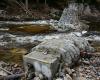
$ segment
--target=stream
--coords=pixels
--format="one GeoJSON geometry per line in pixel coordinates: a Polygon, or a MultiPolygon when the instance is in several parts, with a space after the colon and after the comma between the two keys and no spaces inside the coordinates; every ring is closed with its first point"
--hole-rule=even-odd
{"type": "MultiPolygon", "coordinates": [[[[85,23],[80,21],[77,14],[77,8],[76,4],[70,4],[68,8],[65,8],[61,17],[59,21],[51,19],[52,20],[47,20],[29,21],[24,21],[20,22],[12,21],[0,21],[0,62],[5,61],[3,62],[10,63],[15,63],[14,67],[16,68],[16,64],[20,64],[22,66],[26,66],[24,65],[23,64],[23,55],[26,55],[32,52],[32,48],[33,48],[38,45],[44,41],[49,40],[49,41],[55,39],[59,39],[65,37],[68,33],[72,33],[76,36],[86,40],[90,43],[91,46],[95,48],[95,51],[99,53],[100,55],[100,20],[94,21],[93,20],[91,21],[92,18],[90,18],[90,20],[85,19],[84,21],[88,23],[86,25],[85,23]],[[88,27],[89,25],[89,29],[88,27]]],[[[83,62],[82,63],[89,64],[88,67],[87,66],[87,65],[83,65],[83,64],[78,67],[79,68],[86,69],[83,67],[86,67],[87,69],[90,68],[89,70],[91,69],[91,65],[95,67],[95,66],[96,65],[97,68],[99,63],[100,65],[100,62],[98,62],[99,58],[100,57],[92,57],[90,61],[92,61],[91,63],[88,63],[84,62],[85,61],[89,61],[90,58],[85,59],[84,56],[85,58],[84,54],[82,54],[83,58],[82,57],[83,61],[83,62]],[[92,64],[93,60],[96,64],[94,65],[93,62],[92,64]]],[[[93,73],[98,76],[94,77],[97,78],[100,74],[98,70],[100,69],[97,69],[97,72],[98,74],[93,73]]],[[[79,50],[79,58],[81,55],[81,50],[78,46],[79,50]]],[[[84,51],[83,49],[83,53],[85,52],[89,53],[87,52],[89,51],[84,51]]],[[[48,73],[48,70],[45,66],[42,67],[46,68],[48,73]]],[[[72,42],[70,40],[69,38],[69,42],[72,42]]],[[[84,44],[83,47],[85,44],[85,42],[82,43],[84,44]]],[[[73,54],[74,58],[76,57],[73,54]]],[[[46,76],[48,79],[50,78],[46,76]]],[[[62,43],[65,42],[64,40],[62,43]]],[[[71,43],[69,43],[70,46],[71,43]]],[[[85,46],[88,47],[88,46],[89,45],[85,46]]],[[[76,49],[75,48],[71,48],[74,49],[76,49]]],[[[73,49],[72,52],[74,52],[73,49]]],[[[77,51],[76,54],[78,54],[77,51]]],[[[94,72],[96,71],[96,68],[95,71],[92,72],[94,72]]],[[[44,72],[43,70],[44,74],[46,70],[44,72]]],[[[60,42],[63,40],[59,41],[60,42]]],[[[48,42],[47,45],[48,47],[48,42]]],[[[34,48],[33,51],[34,53],[34,48]]],[[[70,50],[69,53],[70,55],[70,50]]],[[[75,66],[74,68],[76,69],[75,66]]],[[[73,44],[75,44],[74,42],[73,44]]],[[[76,45],[74,46],[76,47],[76,45]]],[[[87,53],[86,55],[88,55],[87,53]]],[[[29,74],[31,74],[30,72],[29,74]]],[[[46,78],[45,80],[47,80],[46,78]]],[[[77,78],[76,80],[78,80],[77,78]]],[[[37,67],[37,64],[36,65],[37,67]]]]}
{"type": "MultiPolygon", "coordinates": [[[[29,53],[30,49],[33,47],[37,45],[44,40],[48,39],[57,38],[61,35],[65,34],[67,33],[62,33],[54,32],[52,29],[51,31],[49,25],[37,24],[33,25],[35,24],[25,24],[27,25],[19,24],[21,25],[9,25],[9,26],[7,25],[3,26],[5,25],[1,25],[0,34],[0,61],[13,62],[11,61],[18,63],[22,63],[22,55],[29,53]],[[59,34],[57,36],[56,33],[59,34]],[[50,33],[53,32],[54,34],[50,33]],[[39,34],[42,33],[44,34],[39,34]]],[[[91,27],[87,33],[86,33],[82,35],[88,38],[86,39],[96,39],[94,40],[100,41],[100,37],[99,26],[100,24],[95,23],[94,24],[96,27],[95,28],[91,30],[91,27]],[[94,30],[96,31],[93,31],[94,30]]],[[[79,36],[80,36],[78,32],[74,32],[79,36]]],[[[93,22],[91,22],[90,27],[91,25],[94,26],[92,25],[93,23],[93,22]]],[[[95,47],[99,47],[100,45],[95,44],[98,45],[95,47]]],[[[5,22],[0,23],[2,24],[5,22]]],[[[17,22],[15,23],[17,24],[17,22]]]]}

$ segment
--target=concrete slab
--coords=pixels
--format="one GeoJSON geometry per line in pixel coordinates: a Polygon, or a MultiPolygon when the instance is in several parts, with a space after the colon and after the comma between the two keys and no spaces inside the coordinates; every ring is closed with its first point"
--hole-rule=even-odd
{"type": "Polygon", "coordinates": [[[29,63],[33,65],[35,69],[36,72],[40,72],[41,73],[47,77],[49,78],[50,77],[54,76],[54,75],[57,71],[59,64],[60,56],[59,54],[59,57],[56,57],[51,54],[43,54],[46,52],[33,51],[35,52],[32,52],[27,55],[26,55],[23,57],[26,70],[26,72],[28,68],[27,67],[27,63],[29,63]]]}

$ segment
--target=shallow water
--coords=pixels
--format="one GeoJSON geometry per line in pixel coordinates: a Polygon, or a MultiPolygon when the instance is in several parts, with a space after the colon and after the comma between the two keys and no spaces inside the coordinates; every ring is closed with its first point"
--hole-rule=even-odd
{"type": "Polygon", "coordinates": [[[32,34],[41,33],[46,33],[52,31],[53,31],[50,27],[49,25],[44,25],[46,24],[42,25],[37,25],[39,24],[35,25],[31,25],[27,24],[29,25],[5,25],[5,27],[3,29],[1,26],[0,31],[1,31],[5,32],[3,31],[8,32],[15,33],[15,32],[19,33],[17,32],[22,33],[22,32],[25,33],[34,33],[32,34]]]}
{"type": "Polygon", "coordinates": [[[9,32],[21,32],[32,33],[36,34],[34,33],[45,33],[51,31],[50,27],[48,26],[50,25],[22,25],[24,26],[11,27],[9,27],[9,32]]]}
{"type": "MultiPolygon", "coordinates": [[[[35,44],[30,45],[32,44],[27,44],[20,46],[15,46],[19,44],[17,43],[12,42],[11,44],[6,47],[8,48],[4,47],[0,47],[0,61],[10,62],[21,63],[22,63],[23,59],[23,57],[22,56],[26,54],[27,52],[28,54],[29,49],[31,49],[34,45],[35,44]]],[[[3,35],[4,35],[5,31],[7,33],[14,33],[19,36],[23,36],[23,37],[27,35],[30,35],[32,32],[32,34],[41,33],[45,33],[50,31],[50,30],[49,26],[45,25],[14,25],[16,26],[12,25],[11,26],[7,26],[5,29],[5,27],[0,29],[0,34],[3,35]]],[[[4,42],[5,41],[9,42],[9,36],[8,38],[4,38],[7,39],[2,41],[4,42]]],[[[12,37],[14,37],[13,35],[12,37]]]]}
{"type": "Polygon", "coordinates": [[[23,48],[19,48],[7,49],[1,49],[0,47],[0,61],[9,62],[14,62],[19,64],[22,63],[22,56],[27,53],[27,50],[23,48]]]}

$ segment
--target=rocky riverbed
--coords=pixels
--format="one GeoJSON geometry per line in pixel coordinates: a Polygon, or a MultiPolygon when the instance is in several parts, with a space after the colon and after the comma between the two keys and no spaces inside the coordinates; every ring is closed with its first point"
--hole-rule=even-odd
{"type": "MultiPolygon", "coordinates": [[[[62,36],[66,35],[66,33],[55,33],[53,34],[51,33],[47,35],[45,34],[39,35],[41,34],[37,35],[29,35],[29,34],[25,36],[26,35],[19,35],[18,32],[16,36],[16,34],[7,33],[3,33],[3,35],[1,32],[0,41],[1,41],[0,43],[3,44],[5,42],[6,44],[5,45],[0,45],[1,46],[0,51],[0,58],[1,56],[0,60],[2,61],[6,61],[5,62],[1,62],[2,65],[0,67],[4,69],[2,70],[1,68],[1,72],[2,76],[6,76],[10,74],[4,71],[7,70],[9,72],[14,74],[14,76],[13,78],[15,78],[15,76],[20,77],[19,79],[22,78],[22,80],[24,80],[25,77],[23,78],[24,73],[23,64],[22,56],[30,52],[31,48],[32,48],[40,43],[44,40],[52,39],[55,38],[57,39],[62,36]],[[16,75],[17,73],[21,73],[20,75],[16,75]],[[8,44],[11,44],[12,42],[12,45],[9,45],[9,48],[8,45],[6,45],[8,44]],[[13,66],[10,68],[8,67],[13,66]],[[2,66],[3,65],[5,66],[2,66]]],[[[79,62],[71,67],[66,67],[66,66],[61,68],[62,71],[59,71],[62,73],[57,73],[54,80],[56,79],[59,80],[63,80],[63,77],[66,80],[68,77],[68,80],[76,80],[74,79],[79,80],[77,79],[82,80],[99,80],[100,78],[100,70],[99,66],[100,64],[99,60],[100,56],[100,47],[99,49],[100,45],[98,44],[100,37],[99,39],[99,34],[98,36],[96,32],[96,37],[95,35],[91,35],[91,33],[86,33],[86,31],[82,32],[86,34],[82,34],[78,32],[72,32],[78,36],[87,35],[87,37],[83,37],[86,39],[90,41],[92,46],[96,49],[96,52],[94,53],[90,53],[82,52],[81,58],[79,62]],[[65,72],[62,72],[63,71],[65,72]]],[[[41,80],[42,75],[40,73],[40,76],[36,75],[38,73],[35,73],[29,72],[27,76],[27,80],[33,80],[31,79],[35,80],[33,79],[41,80]]],[[[11,75],[10,78],[12,78],[13,77],[11,75]]],[[[1,77],[2,79],[4,78],[2,77],[1,77]]]]}

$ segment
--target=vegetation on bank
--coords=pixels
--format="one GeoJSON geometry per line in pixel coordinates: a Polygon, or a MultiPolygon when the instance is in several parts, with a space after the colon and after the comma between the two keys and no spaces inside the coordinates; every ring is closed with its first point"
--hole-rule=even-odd
{"type": "MultiPolygon", "coordinates": [[[[9,17],[13,19],[13,17],[15,18],[16,16],[17,20],[19,18],[25,18],[40,19],[52,19],[50,18],[58,19],[60,18],[62,11],[68,4],[68,3],[74,1],[72,2],[83,3],[85,6],[85,2],[86,3],[91,6],[93,5],[94,6],[98,9],[100,9],[100,0],[0,0],[0,10],[5,10],[7,15],[9,15],[5,17],[8,19],[9,19],[9,17]]],[[[2,15],[0,17],[2,19],[1,17],[2,15]]]]}

